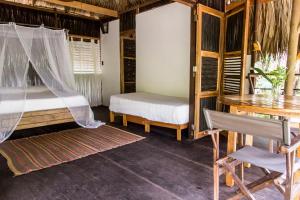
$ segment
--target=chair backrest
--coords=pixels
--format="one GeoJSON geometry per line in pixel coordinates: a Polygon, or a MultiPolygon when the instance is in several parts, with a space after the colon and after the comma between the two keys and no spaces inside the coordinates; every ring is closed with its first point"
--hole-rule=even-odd
{"type": "Polygon", "coordinates": [[[291,143],[290,129],[287,120],[283,120],[265,119],[251,116],[239,115],[221,112],[204,109],[204,113],[206,120],[207,125],[209,129],[218,129],[237,132],[250,135],[262,137],[279,141],[286,145],[290,145],[291,143]]]}

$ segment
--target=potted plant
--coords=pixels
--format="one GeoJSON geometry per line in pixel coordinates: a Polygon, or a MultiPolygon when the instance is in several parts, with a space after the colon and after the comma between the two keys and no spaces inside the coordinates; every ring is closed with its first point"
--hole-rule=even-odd
{"type": "Polygon", "coordinates": [[[260,56],[260,60],[255,64],[254,70],[271,84],[272,90],[272,95],[273,99],[277,101],[279,98],[281,94],[282,90],[283,87],[287,77],[287,73],[286,68],[284,65],[285,62],[282,62],[283,58],[282,59],[283,55],[273,55],[266,53],[264,54],[262,53],[260,44],[257,42],[254,43],[254,50],[258,52],[260,56]]]}

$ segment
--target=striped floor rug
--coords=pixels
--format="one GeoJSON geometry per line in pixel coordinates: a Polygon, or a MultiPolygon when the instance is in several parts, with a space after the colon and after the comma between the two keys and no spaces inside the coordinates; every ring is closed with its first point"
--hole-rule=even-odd
{"type": "Polygon", "coordinates": [[[86,129],[82,128],[67,130],[59,132],[26,138],[6,141],[0,145],[0,152],[7,160],[8,165],[10,169],[16,176],[56,165],[74,160],[111,149],[135,142],[144,138],[142,137],[107,125],[104,125],[96,129],[86,129]]]}

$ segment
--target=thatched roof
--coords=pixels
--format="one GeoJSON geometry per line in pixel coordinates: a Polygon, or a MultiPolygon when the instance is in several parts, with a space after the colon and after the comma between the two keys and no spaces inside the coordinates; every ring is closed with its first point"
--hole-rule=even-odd
{"type": "Polygon", "coordinates": [[[269,1],[268,3],[262,3],[258,8],[257,13],[256,11],[258,21],[257,23],[258,25],[256,30],[257,32],[257,39],[260,43],[262,47],[263,52],[276,53],[286,51],[288,46],[288,41],[289,37],[291,16],[292,4],[292,0],[277,0],[273,1],[269,1]]]}

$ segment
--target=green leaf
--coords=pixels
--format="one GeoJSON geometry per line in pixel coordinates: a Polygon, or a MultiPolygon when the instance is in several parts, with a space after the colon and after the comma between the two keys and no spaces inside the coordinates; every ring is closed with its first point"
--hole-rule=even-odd
{"type": "Polygon", "coordinates": [[[260,69],[258,68],[254,68],[256,72],[257,70],[258,74],[259,74],[265,78],[267,80],[273,85],[273,83],[271,79],[260,69]]]}

